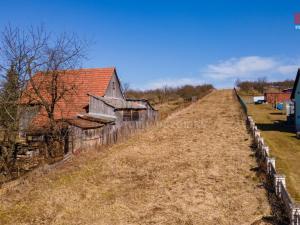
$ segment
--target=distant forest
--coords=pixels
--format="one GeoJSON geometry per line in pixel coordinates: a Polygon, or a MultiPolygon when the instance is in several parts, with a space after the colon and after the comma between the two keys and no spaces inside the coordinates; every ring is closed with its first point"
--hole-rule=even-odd
{"type": "Polygon", "coordinates": [[[293,88],[294,82],[294,80],[290,80],[288,79],[283,81],[269,82],[265,79],[267,78],[260,78],[255,81],[243,81],[237,80],[235,84],[238,88],[240,92],[246,93],[249,94],[262,94],[268,89],[275,91],[281,91],[288,88],[293,88]]]}

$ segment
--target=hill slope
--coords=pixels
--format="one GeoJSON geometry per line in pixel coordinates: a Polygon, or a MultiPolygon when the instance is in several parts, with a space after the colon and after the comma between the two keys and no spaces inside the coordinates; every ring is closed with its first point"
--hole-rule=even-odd
{"type": "Polygon", "coordinates": [[[62,167],[44,176],[35,177],[26,184],[20,186],[15,190],[0,197],[0,224],[123,224],[251,224],[260,219],[270,211],[264,189],[258,188],[255,174],[250,169],[256,166],[254,159],[250,157],[250,138],[242,121],[238,104],[233,98],[231,89],[223,91],[215,91],[196,103],[172,115],[158,125],[136,135],[125,142],[99,152],[91,151],[76,158],[62,167]]]}

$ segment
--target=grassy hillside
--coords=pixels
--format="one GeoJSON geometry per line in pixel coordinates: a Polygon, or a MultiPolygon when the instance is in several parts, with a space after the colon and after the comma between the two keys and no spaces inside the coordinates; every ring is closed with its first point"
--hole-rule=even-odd
{"type": "Polygon", "coordinates": [[[250,169],[256,166],[254,159],[250,156],[250,139],[240,115],[239,106],[233,97],[231,89],[227,91],[217,91],[177,113],[155,126],[150,127],[135,135],[123,142],[99,151],[89,151],[73,158],[68,162],[46,174],[32,176],[21,185],[0,195],[0,225],[17,225],[49,225],[130,225],[137,224],[154,225],[239,224],[259,224],[263,216],[269,215],[269,208],[264,189],[258,187],[258,182],[255,172],[250,169]]]}

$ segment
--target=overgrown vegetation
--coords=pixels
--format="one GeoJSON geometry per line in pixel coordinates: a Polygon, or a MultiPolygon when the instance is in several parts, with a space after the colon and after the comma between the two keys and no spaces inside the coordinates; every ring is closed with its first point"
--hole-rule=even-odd
{"type": "Polygon", "coordinates": [[[0,171],[3,170],[11,176],[11,168],[14,168],[16,161],[17,150],[16,141],[18,126],[16,119],[18,116],[18,109],[17,104],[19,97],[20,92],[18,76],[15,69],[15,66],[12,64],[6,73],[3,80],[1,80],[0,93],[0,127],[1,139],[6,141],[6,146],[3,146],[3,143],[1,143],[0,148],[0,171]]]}
{"type": "Polygon", "coordinates": [[[157,89],[153,89],[142,91],[129,89],[126,93],[126,97],[129,98],[142,98],[147,99],[149,100],[151,104],[159,104],[180,99],[180,98],[186,100],[191,100],[193,96],[199,99],[204,96],[210,91],[215,88],[213,86],[209,84],[204,84],[206,85],[200,85],[194,86],[190,85],[186,85],[179,87],[171,87],[165,86],[161,88],[157,89]]]}
{"type": "Polygon", "coordinates": [[[266,78],[262,77],[264,78],[259,78],[255,81],[245,81],[237,80],[236,83],[236,87],[240,88],[239,89],[240,94],[263,94],[265,90],[270,89],[271,89],[274,91],[282,91],[283,89],[292,88],[294,83],[294,80],[289,80],[273,82],[268,82],[266,78]]]}
{"type": "Polygon", "coordinates": [[[162,88],[142,91],[134,90],[128,88],[128,85],[125,93],[127,98],[134,98],[145,99],[149,100],[152,105],[159,110],[161,120],[165,118],[173,112],[188,105],[194,100],[200,99],[206,95],[214,89],[213,85],[207,84],[203,85],[199,85],[195,86],[190,85],[186,85],[179,87],[170,87],[166,86],[162,88]]]}

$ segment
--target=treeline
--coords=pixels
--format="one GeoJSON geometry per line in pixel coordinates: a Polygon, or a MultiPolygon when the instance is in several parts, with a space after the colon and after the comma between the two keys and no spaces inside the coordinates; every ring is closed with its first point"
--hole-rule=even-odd
{"type": "Polygon", "coordinates": [[[169,101],[176,100],[180,98],[187,100],[189,100],[193,98],[194,97],[198,98],[198,99],[204,96],[210,91],[214,89],[213,85],[209,84],[206,84],[202,85],[195,85],[197,86],[190,85],[186,85],[179,87],[170,87],[166,86],[158,89],[154,89],[142,91],[138,90],[129,89],[129,90],[125,92],[126,98],[131,98],[148,99],[151,103],[152,104],[158,104],[163,103],[169,101]]]}
{"type": "Polygon", "coordinates": [[[267,78],[260,78],[255,81],[243,81],[237,80],[235,85],[238,87],[240,92],[243,92],[249,94],[263,94],[267,89],[272,88],[273,90],[282,91],[283,89],[292,88],[294,84],[294,80],[290,80],[288,79],[283,81],[269,82],[265,79],[267,78]]]}

